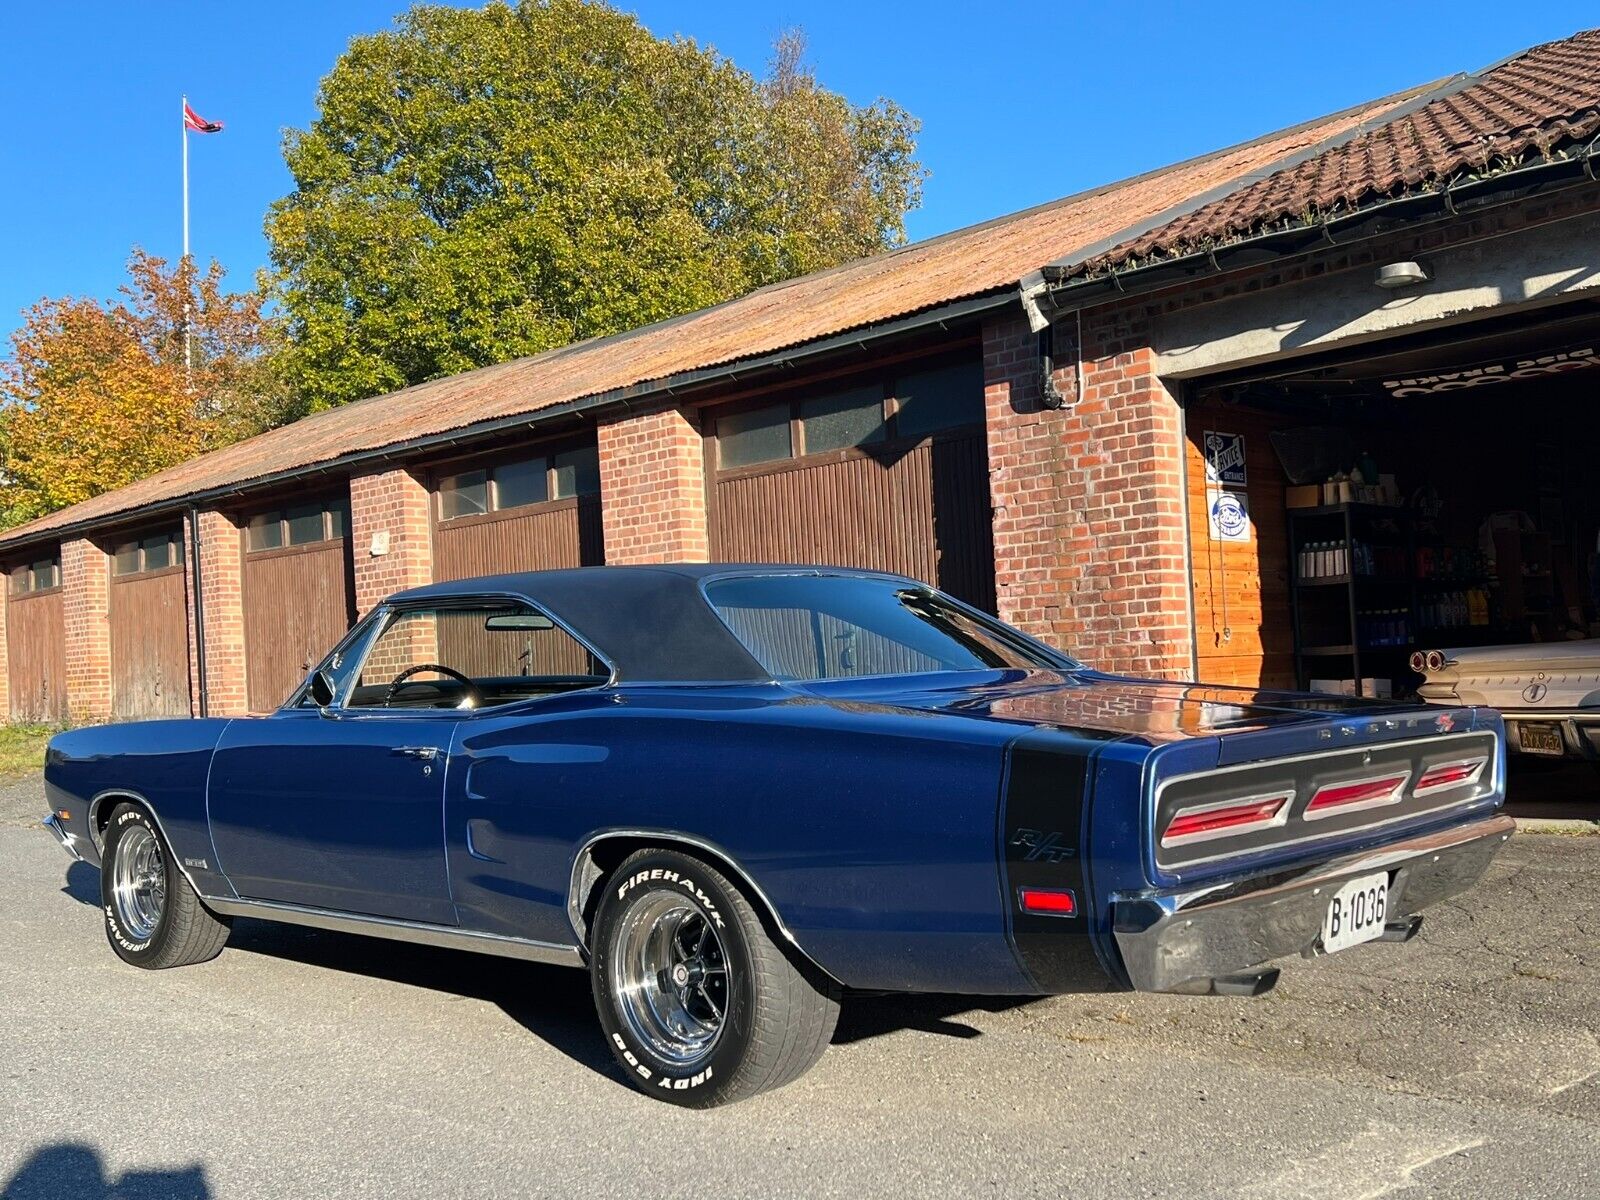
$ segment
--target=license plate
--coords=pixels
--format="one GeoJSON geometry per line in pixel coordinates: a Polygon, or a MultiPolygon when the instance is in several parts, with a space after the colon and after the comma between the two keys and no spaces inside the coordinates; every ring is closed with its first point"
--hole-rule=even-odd
{"type": "Polygon", "coordinates": [[[1386,871],[1350,880],[1341,886],[1331,899],[1323,925],[1322,944],[1325,952],[1332,953],[1378,938],[1383,932],[1386,920],[1389,880],[1386,871]]]}
{"type": "Polygon", "coordinates": [[[1537,754],[1563,756],[1565,751],[1560,729],[1557,725],[1529,723],[1518,723],[1519,745],[1522,751],[1537,754]]]}

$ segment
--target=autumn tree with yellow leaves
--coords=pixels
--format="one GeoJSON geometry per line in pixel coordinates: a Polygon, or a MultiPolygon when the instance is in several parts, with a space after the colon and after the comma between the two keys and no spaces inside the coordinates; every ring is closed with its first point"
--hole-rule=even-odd
{"type": "Polygon", "coordinates": [[[299,415],[288,392],[276,379],[270,352],[278,335],[258,293],[225,292],[221,267],[214,262],[204,273],[134,250],[119,301],[108,304],[92,299],[45,299],[33,306],[12,336],[10,357],[0,364],[0,524],[7,527],[126,484],[299,415]]]}

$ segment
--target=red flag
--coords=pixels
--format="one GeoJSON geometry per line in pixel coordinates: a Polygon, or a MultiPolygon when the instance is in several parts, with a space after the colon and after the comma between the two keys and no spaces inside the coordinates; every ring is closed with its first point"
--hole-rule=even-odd
{"type": "Polygon", "coordinates": [[[223,131],[223,124],[219,122],[208,121],[200,117],[188,104],[184,102],[183,109],[183,116],[184,124],[187,129],[198,133],[207,134],[223,131]]]}

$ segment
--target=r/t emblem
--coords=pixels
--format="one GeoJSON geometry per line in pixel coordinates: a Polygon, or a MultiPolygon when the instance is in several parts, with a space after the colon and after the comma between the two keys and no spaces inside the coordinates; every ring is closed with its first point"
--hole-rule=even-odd
{"type": "Polygon", "coordinates": [[[1075,848],[1061,844],[1061,833],[1056,831],[1046,832],[1019,827],[1011,840],[1011,845],[1015,847],[1026,847],[1027,851],[1023,856],[1023,861],[1041,861],[1057,863],[1073,858],[1075,854],[1075,848]]]}

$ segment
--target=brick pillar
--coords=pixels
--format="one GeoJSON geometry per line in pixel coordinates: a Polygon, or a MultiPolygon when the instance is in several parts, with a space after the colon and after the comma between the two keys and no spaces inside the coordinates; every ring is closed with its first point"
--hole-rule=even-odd
{"type": "Polygon", "coordinates": [[[359,615],[364,615],[393,592],[433,582],[430,494],[422,481],[406,469],[398,469],[353,476],[350,481],[351,539],[354,563],[355,604],[359,615]]]}
{"type": "Polygon", "coordinates": [[[1155,373],[1141,324],[1124,313],[1084,314],[1081,390],[1077,373],[1076,323],[1064,322],[1055,331],[1058,388],[1067,395],[1068,407],[1054,411],[1043,406],[1036,337],[1021,317],[993,320],[984,329],[986,400],[998,609],[1001,617],[1104,670],[1185,679],[1191,670],[1183,483],[1182,419],[1177,404],[1155,373]]]}
{"type": "Polygon", "coordinates": [[[696,415],[691,411],[668,405],[600,421],[598,432],[602,511],[606,560],[610,565],[669,561],[705,561],[709,559],[703,445],[696,415]]]}
{"type": "MultiPolygon", "coordinates": [[[[199,515],[201,590],[208,716],[240,715],[249,711],[247,683],[242,588],[242,546],[240,528],[227,513],[203,510],[199,515]]],[[[192,687],[191,712],[200,715],[200,669],[195,640],[196,626],[192,569],[186,577],[186,598],[188,613],[192,687]]],[[[197,561],[187,520],[184,524],[186,564],[197,561]]]]}
{"type": "Polygon", "coordinates": [[[75,725],[93,724],[111,719],[112,695],[108,610],[109,596],[109,556],[94,542],[79,539],[62,544],[63,620],[66,652],[68,720],[75,725]]]}

